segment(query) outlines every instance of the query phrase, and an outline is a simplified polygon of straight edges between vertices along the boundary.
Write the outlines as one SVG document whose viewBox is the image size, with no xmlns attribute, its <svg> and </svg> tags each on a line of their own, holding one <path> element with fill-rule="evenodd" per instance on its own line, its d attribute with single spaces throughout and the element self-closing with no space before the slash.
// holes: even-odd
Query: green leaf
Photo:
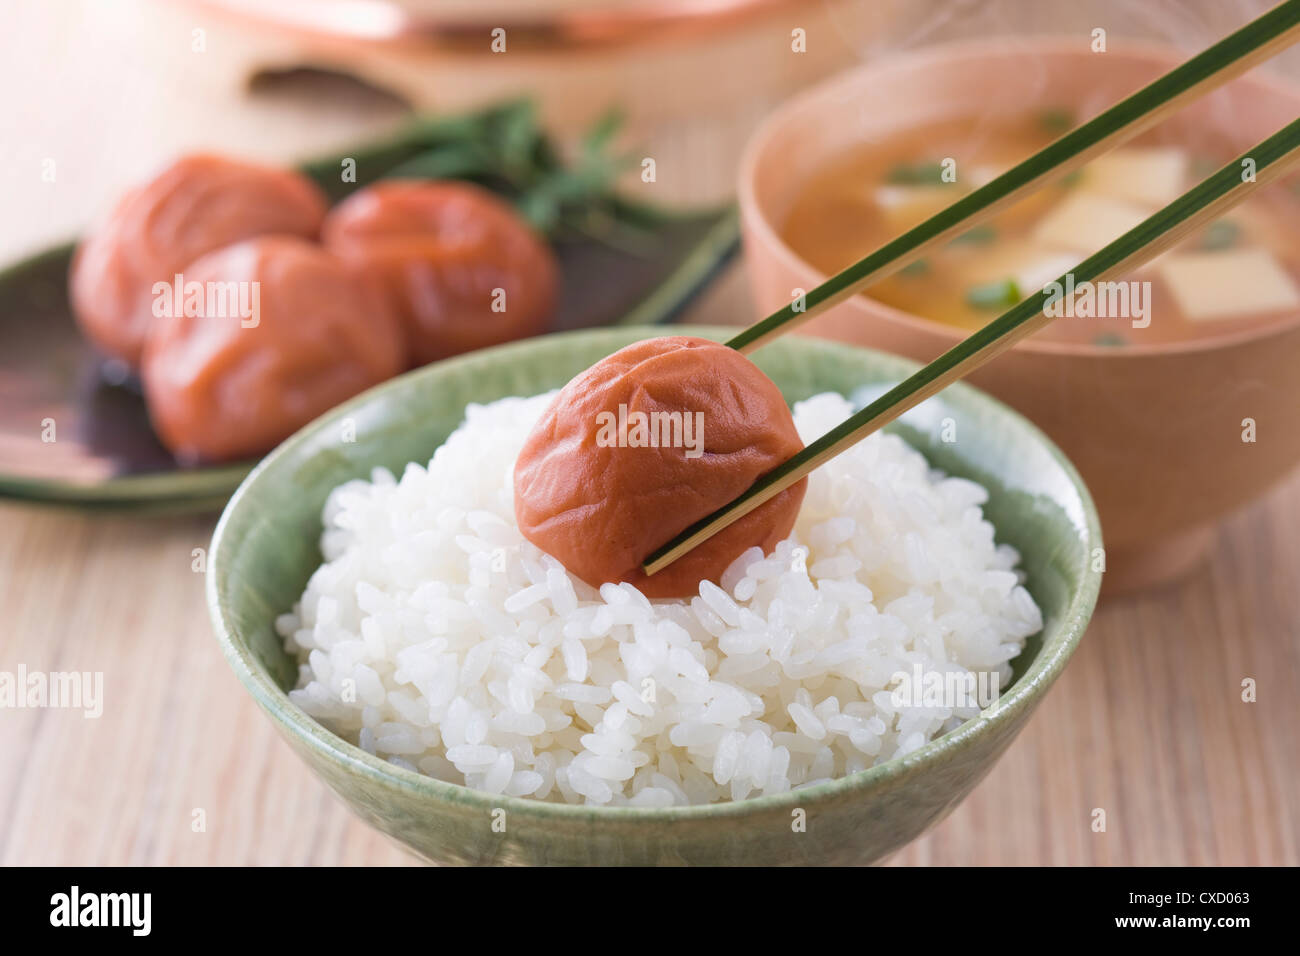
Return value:
<svg viewBox="0 0 1300 956">
<path fill-rule="evenodd" d="M 584 230 L 625 246 L 639 242 L 657 214 L 641 205 L 620 200 L 614 189 L 618 178 L 634 157 L 611 154 L 610 147 L 624 119 L 618 110 L 609 110 L 597 118 L 581 139 L 576 157 L 568 162 L 543 130 L 533 101 L 518 98 L 465 114 L 441 117 L 419 117 L 386 139 L 336 155 L 304 163 L 300 168 L 335 200 L 383 178 L 462 179 L 489 188 L 513 202 L 524 217 L 543 233 Z M 342 183 L 339 166 L 345 158 L 356 162 L 356 182 Z"/>
<path fill-rule="evenodd" d="M 495 171 L 496 165 L 491 157 L 477 144 L 466 142 L 430 150 L 395 166 L 386 173 L 384 178 L 412 178 L 445 179 L 470 178 L 489 174 Z"/>
<path fill-rule="evenodd" d="M 515 205 L 520 213 L 530 224 L 543 233 L 550 233 L 558 223 L 560 210 L 558 201 L 553 197 L 543 192 L 532 192 L 519 197 Z"/>
<path fill-rule="evenodd" d="M 537 141 L 542 135 L 537 122 L 536 111 L 531 101 L 525 101 L 501 116 L 495 128 L 495 142 L 499 150 L 501 169 L 513 180 L 526 182 L 534 168 L 533 158 Z"/>
<path fill-rule="evenodd" d="M 591 154 L 599 154 L 604 152 L 609 146 L 623 125 L 625 117 L 623 111 L 616 107 L 612 107 L 600 116 L 584 135 L 582 143 L 584 153 Z"/>
</svg>

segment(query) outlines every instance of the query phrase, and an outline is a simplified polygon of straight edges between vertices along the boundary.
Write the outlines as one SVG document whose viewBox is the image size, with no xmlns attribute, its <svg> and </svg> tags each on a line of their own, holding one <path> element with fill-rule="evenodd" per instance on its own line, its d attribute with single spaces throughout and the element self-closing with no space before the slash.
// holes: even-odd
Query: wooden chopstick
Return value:
<svg viewBox="0 0 1300 956">
<path fill-rule="evenodd" d="M 929 249 L 951 239 L 1053 179 L 1064 176 L 1109 149 L 1141 133 L 1182 106 L 1271 57 L 1300 39 L 1300 0 L 1287 0 L 1079 127 L 1063 135 L 1042 150 L 835 275 L 791 303 L 730 339 L 728 346 L 747 353 L 856 294 L 870 284 L 919 259 Z"/>
<path fill-rule="evenodd" d="M 1052 321 L 1045 311 L 1054 294 L 1046 288 L 1037 295 L 1028 297 L 758 480 L 739 497 L 690 527 L 647 558 L 642 567 L 647 575 L 655 573 L 875 431 Z M 1125 274 L 1170 248 L 1192 231 L 1200 228 L 1262 187 L 1300 165 L 1300 120 L 1296 120 L 1219 170 L 1058 279 L 1063 288 L 1071 275 L 1075 284 L 1100 282 Z M 1254 176 L 1244 176 L 1247 161 L 1253 161 Z"/>
</svg>

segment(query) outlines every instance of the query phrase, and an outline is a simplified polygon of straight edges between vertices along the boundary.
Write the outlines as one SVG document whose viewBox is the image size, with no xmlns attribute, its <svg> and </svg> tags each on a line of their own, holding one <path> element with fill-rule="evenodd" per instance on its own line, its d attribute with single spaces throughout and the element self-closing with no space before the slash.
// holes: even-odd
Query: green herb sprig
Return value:
<svg viewBox="0 0 1300 956">
<path fill-rule="evenodd" d="M 634 161 L 631 156 L 614 153 L 613 144 L 622 125 L 622 115 L 613 110 L 600 117 L 585 134 L 574 157 L 565 158 L 543 129 L 531 100 L 515 100 L 463 115 L 418 119 L 389 138 L 351 151 L 311 161 L 299 167 L 336 202 L 356 189 L 384 179 L 399 178 L 456 179 L 475 183 L 505 197 L 539 231 L 551 238 L 579 235 L 634 250 L 653 240 L 650 229 L 659 219 L 652 208 L 617 195 L 615 181 Z M 345 158 L 355 161 L 355 182 L 343 181 L 340 171 Z"/>
</svg>

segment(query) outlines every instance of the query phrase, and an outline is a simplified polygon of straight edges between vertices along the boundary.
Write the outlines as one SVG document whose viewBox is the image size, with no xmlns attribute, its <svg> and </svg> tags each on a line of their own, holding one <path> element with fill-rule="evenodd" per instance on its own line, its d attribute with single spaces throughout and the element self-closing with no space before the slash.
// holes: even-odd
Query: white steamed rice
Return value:
<svg viewBox="0 0 1300 956">
<path fill-rule="evenodd" d="M 1040 610 L 1020 583 L 1015 550 L 995 544 L 993 527 L 980 512 L 988 494 L 979 484 L 930 471 L 923 456 L 894 435 L 875 434 L 812 474 L 794 533 L 767 557 L 754 547 L 735 561 L 718 586 L 705 582 L 692 600 L 648 600 L 630 584 L 589 587 L 519 535 L 513 516 L 512 470 L 518 451 L 552 394 L 469 406 L 466 421 L 437 452 L 427 468 L 409 464 L 400 480 L 384 469 L 335 489 L 324 508 L 323 563 L 292 612 L 277 619 L 277 629 L 301 664 L 292 700 L 332 731 L 391 763 L 483 791 L 572 803 L 651 806 L 710 802 L 773 793 L 844 775 L 914 750 L 978 712 L 978 706 L 894 706 L 898 672 L 991 673 L 1004 685 L 1026 638 L 1042 629 Z M 794 419 L 804 441 L 818 437 L 851 413 L 840 395 L 823 394 L 795 406 Z"/>
</svg>

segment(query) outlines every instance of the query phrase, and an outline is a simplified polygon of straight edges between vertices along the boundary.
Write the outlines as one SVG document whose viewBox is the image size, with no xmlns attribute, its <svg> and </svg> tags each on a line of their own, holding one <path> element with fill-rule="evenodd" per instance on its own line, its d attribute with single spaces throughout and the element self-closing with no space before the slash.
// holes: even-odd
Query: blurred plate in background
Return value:
<svg viewBox="0 0 1300 956">
<path fill-rule="evenodd" d="M 73 247 L 66 244 L 0 271 L 0 377 L 0 496 L 94 508 L 181 511 L 215 510 L 221 507 L 254 462 L 206 467 L 180 467 L 155 437 L 137 384 L 110 384 L 104 373 L 104 359 L 84 340 L 73 319 L 67 296 L 67 274 Z M 738 232 L 734 209 L 727 208 L 660 214 L 637 250 L 622 249 L 594 239 L 565 238 L 554 242 L 561 263 L 563 292 L 552 327 L 554 331 L 601 326 L 667 322 L 707 284 L 737 249 Z"/>
</svg>

